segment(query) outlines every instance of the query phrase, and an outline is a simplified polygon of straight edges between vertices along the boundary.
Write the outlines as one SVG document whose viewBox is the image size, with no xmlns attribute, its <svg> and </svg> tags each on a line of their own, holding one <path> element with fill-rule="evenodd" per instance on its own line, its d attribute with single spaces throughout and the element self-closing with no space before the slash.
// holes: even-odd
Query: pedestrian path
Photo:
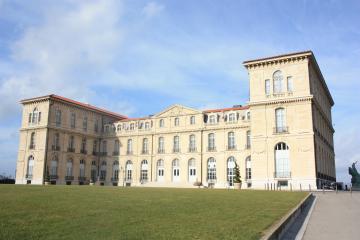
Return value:
<svg viewBox="0 0 360 240">
<path fill-rule="evenodd" d="M 324 239 L 328 240 L 337 239 L 345 240 L 360 239 L 360 192 L 353 192 L 352 194 L 349 192 L 317 192 L 313 194 L 317 197 L 316 203 L 310 217 L 303 239 L 306 240 L 320 240 Z"/>
</svg>

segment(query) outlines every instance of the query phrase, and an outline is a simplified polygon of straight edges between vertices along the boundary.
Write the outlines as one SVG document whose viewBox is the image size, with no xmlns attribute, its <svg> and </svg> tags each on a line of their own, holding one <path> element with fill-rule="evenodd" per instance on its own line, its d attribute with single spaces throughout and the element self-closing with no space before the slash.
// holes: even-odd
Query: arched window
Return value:
<svg viewBox="0 0 360 240">
<path fill-rule="evenodd" d="M 29 123 L 31 123 L 36 124 L 40 122 L 41 118 L 41 111 L 40 113 L 36 107 L 33 110 L 33 112 L 29 114 Z"/>
<path fill-rule="evenodd" d="M 283 142 L 279 142 L 281 143 L 276 144 L 275 149 L 275 178 L 289 178 L 291 177 L 290 166 L 289 152 L 289 148 L 287 144 Z"/>
<path fill-rule="evenodd" d="M 107 168 L 107 164 L 106 161 L 102 161 L 100 169 L 100 179 L 101 181 L 105 181 L 106 177 Z"/>
<path fill-rule="evenodd" d="M 275 115 L 276 129 L 276 133 L 280 133 L 287 132 L 286 122 L 285 113 L 285 109 L 283 108 L 277 108 L 275 111 Z"/>
<path fill-rule="evenodd" d="M 163 137 L 159 137 L 158 142 L 158 153 L 164 153 L 164 138 Z"/>
<path fill-rule="evenodd" d="M 128 155 L 132 154 L 133 150 L 132 143 L 132 139 L 128 139 L 127 144 L 127 153 Z"/>
<path fill-rule="evenodd" d="M 208 151 L 214 151 L 216 150 L 215 145 L 215 135 L 214 133 L 210 133 L 209 135 L 208 133 Z"/>
<path fill-rule="evenodd" d="M 277 70 L 279 71 L 275 71 L 273 75 L 273 87 L 274 89 L 273 88 L 274 93 L 279 93 L 283 92 L 283 77 L 281 71 Z"/>
<path fill-rule="evenodd" d="M 34 157 L 31 155 L 28 159 L 27 171 L 26 178 L 32 178 L 33 174 L 34 162 Z"/>
<path fill-rule="evenodd" d="M 31 149 L 35 149 L 35 132 L 32 132 L 30 138 L 30 144 L 29 148 Z"/>
<path fill-rule="evenodd" d="M 160 119 L 159 124 L 160 129 L 161 128 L 164 127 L 164 119 Z"/>
<path fill-rule="evenodd" d="M 126 180 L 127 182 L 131 182 L 132 181 L 132 177 L 133 165 L 131 160 L 128 160 L 126 163 Z"/>
<path fill-rule="evenodd" d="M 180 177 L 179 172 L 180 174 L 180 166 L 179 161 L 178 159 L 174 159 L 172 162 L 172 170 L 173 176 L 172 174 L 173 180 L 172 178 L 173 182 L 178 182 L 180 181 Z"/>
<path fill-rule="evenodd" d="M 162 182 L 164 179 L 164 160 L 160 159 L 157 162 L 157 180 L 158 182 Z"/>
<path fill-rule="evenodd" d="M 207 162 L 207 176 L 208 182 L 212 183 L 216 182 L 216 160 L 212 157 L 210 157 Z"/>
<path fill-rule="evenodd" d="M 234 181 L 235 171 L 234 171 L 236 163 L 235 158 L 232 156 L 228 158 L 227 163 L 227 179 L 229 186 L 233 186 L 234 185 Z"/>
<path fill-rule="evenodd" d="M 143 154 L 148 154 L 148 139 L 147 138 L 143 138 L 142 151 Z"/>
<path fill-rule="evenodd" d="M 251 178 L 252 173 L 251 172 L 251 158 L 252 157 L 248 156 L 245 161 L 246 173 L 246 180 L 250 180 Z"/>
<path fill-rule="evenodd" d="M 173 152 L 176 153 L 180 151 L 180 148 L 179 144 L 180 146 L 179 140 L 179 136 L 174 136 L 174 140 L 173 145 L 174 143 L 173 148 Z"/>
<path fill-rule="evenodd" d="M 234 132 L 228 132 L 228 150 L 234 150 L 236 148 L 235 141 L 235 136 Z"/>
<path fill-rule="evenodd" d="M 57 178 L 58 161 L 58 160 L 57 156 L 53 156 L 55 157 L 51 160 L 50 169 L 50 178 Z"/>
<path fill-rule="evenodd" d="M 66 177 L 72 177 L 73 175 L 73 161 L 74 160 L 71 159 L 67 160 L 66 167 Z"/>
<path fill-rule="evenodd" d="M 119 177 L 119 163 L 118 161 L 114 161 L 113 163 L 112 170 L 112 181 L 118 181 Z"/>
<path fill-rule="evenodd" d="M 196 141 L 195 136 L 196 135 L 192 134 L 189 136 L 189 152 L 195 152 L 196 150 Z"/>
<path fill-rule="evenodd" d="M 196 162 L 194 158 L 191 158 L 188 162 L 188 181 L 191 182 L 195 182 L 197 181 L 196 174 Z"/>
<path fill-rule="evenodd" d="M 79 177 L 82 178 L 86 177 L 85 176 L 85 160 L 80 160 L 80 166 L 79 164 L 80 173 Z"/>
<path fill-rule="evenodd" d="M 143 160 L 141 163 L 141 182 L 147 182 L 148 180 L 148 162 L 147 160 Z"/>
</svg>

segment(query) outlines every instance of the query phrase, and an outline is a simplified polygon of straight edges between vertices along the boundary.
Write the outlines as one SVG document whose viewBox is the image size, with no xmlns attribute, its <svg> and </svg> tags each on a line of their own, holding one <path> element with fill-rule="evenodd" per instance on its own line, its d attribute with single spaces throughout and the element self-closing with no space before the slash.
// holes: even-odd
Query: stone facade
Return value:
<svg viewBox="0 0 360 240">
<path fill-rule="evenodd" d="M 46 179 L 54 184 L 85 184 L 141 186 L 192 187 L 200 183 L 205 186 L 223 188 L 232 187 L 235 162 L 239 165 L 243 188 L 266 189 L 300 189 L 317 188 L 336 180 L 335 169 L 331 108 L 334 103 L 312 52 L 308 51 L 243 62 L 249 74 L 250 84 L 250 100 L 246 106 L 237 105 L 229 108 L 200 111 L 179 105 L 172 106 L 157 114 L 142 118 L 130 118 L 85 104 L 54 95 L 23 100 L 23 113 L 17 166 L 16 183 L 23 184 L 42 184 Z"/>
</svg>

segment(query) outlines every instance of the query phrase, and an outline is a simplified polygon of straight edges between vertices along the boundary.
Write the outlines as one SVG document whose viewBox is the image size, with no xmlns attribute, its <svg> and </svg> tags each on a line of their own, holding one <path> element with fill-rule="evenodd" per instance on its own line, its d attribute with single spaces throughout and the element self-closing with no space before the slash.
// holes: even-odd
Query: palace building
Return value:
<svg viewBox="0 0 360 240">
<path fill-rule="evenodd" d="M 312 51 L 294 53 L 247 61 L 243 63 L 249 74 L 250 98 L 248 104 L 219 109 L 199 110 L 175 104 L 156 114 L 141 118 L 131 118 L 56 95 L 50 95 L 22 100 L 23 109 L 16 177 L 16 184 L 43 184 L 45 180 L 55 184 L 89 184 L 123 186 L 175 187 L 194 187 L 200 184 L 207 187 L 224 188 L 233 187 L 234 169 L 235 165 L 239 165 L 243 188 L 262 189 L 278 188 L 287 189 L 315 189 L 335 181 L 335 160 L 331 111 L 334 102 Z"/>
</svg>

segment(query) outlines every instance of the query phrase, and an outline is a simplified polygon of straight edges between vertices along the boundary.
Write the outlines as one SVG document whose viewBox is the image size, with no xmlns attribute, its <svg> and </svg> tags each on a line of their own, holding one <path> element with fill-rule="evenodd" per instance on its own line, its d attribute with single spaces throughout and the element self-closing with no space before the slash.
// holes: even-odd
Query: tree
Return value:
<svg viewBox="0 0 360 240">
<path fill-rule="evenodd" d="M 239 167 L 237 163 L 235 162 L 234 174 L 235 173 L 234 179 L 234 183 L 241 183 L 242 181 L 241 179 Z"/>
</svg>

